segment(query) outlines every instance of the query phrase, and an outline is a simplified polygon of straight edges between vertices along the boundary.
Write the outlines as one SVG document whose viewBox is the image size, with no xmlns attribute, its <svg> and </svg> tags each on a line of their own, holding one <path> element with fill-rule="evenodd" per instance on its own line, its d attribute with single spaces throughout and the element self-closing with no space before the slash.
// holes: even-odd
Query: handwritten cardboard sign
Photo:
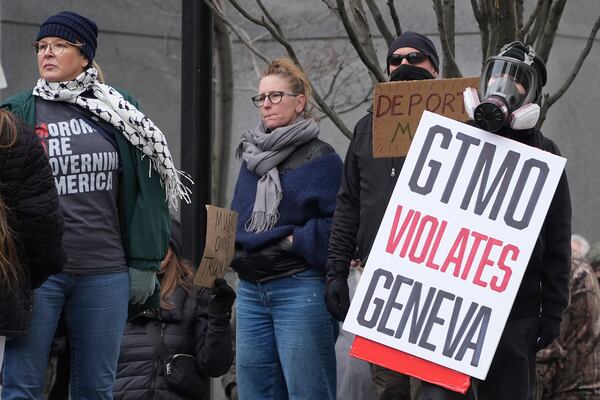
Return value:
<svg viewBox="0 0 600 400">
<path fill-rule="evenodd" d="M 373 111 L 373 156 L 376 158 L 405 156 L 408 152 L 422 114 L 426 110 L 463 122 L 469 119 L 464 109 L 463 98 L 463 90 L 468 87 L 479 88 L 479 77 L 470 77 L 468 78 L 446 79 L 381 83 L 376 85 L 374 94 Z"/>
<path fill-rule="evenodd" d="M 439 115 L 425 111 L 389 202 L 343 327 L 356 335 L 480 379 L 485 379 L 514 300 L 566 162 L 564 158 L 536 148 L 522 144 Z"/>
<path fill-rule="evenodd" d="M 207 204 L 207 223 L 205 247 L 202 259 L 194 279 L 194 285 L 204 287 L 213 287 L 215 279 L 224 276 L 225 270 L 230 264 L 233 258 L 235 245 L 235 240 L 237 221 L 238 216 L 237 212 Z"/>
</svg>

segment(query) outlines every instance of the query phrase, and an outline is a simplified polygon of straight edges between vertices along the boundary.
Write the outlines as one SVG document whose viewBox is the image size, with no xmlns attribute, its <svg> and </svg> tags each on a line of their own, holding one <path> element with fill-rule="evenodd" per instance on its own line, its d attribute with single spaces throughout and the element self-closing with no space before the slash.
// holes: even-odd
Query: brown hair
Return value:
<svg viewBox="0 0 600 400">
<path fill-rule="evenodd" d="M 12 288 L 17 283 L 21 276 L 21 272 L 17 249 L 13 233 L 8 224 L 8 216 L 9 210 L 4 201 L 0 195 L 0 287 L 7 288 Z M 9 112 L 0 108 L 0 150 L 8 149 L 13 146 L 16 141 L 17 135 L 17 122 L 14 116 Z"/>
<path fill-rule="evenodd" d="M 261 79 L 266 76 L 273 75 L 278 75 L 285 79 L 290 83 L 291 89 L 294 94 L 304 94 L 306 98 L 306 105 L 304 111 L 304 116 L 308 118 L 310 114 L 307 109 L 312 93 L 312 88 L 309 79 L 301 68 L 289 58 L 277 58 L 267 65 L 267 67 L 261 76 Z"/>
<path fill-rule="evenodd" d="M 173 309 L 174 304 L 168 300 L 178 286 L 180 286 L 189 293 L 192 287 L 192 283 L 194 278 L 194 273 L 190 261 L 183 259 L 179 259 L 174 252 L 164 270 L 164 274 L 161 282 L 160 295 L 160 305 L 162 309 L 169 310 Z"/>
</svg>

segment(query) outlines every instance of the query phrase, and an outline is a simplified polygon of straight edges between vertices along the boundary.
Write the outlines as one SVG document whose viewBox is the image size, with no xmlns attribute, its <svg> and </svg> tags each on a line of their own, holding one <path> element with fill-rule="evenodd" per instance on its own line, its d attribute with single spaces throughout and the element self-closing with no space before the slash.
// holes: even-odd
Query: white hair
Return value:
<svg viewBox="0 0 600 400">
<path fill-rule="evenodd" d="M 582 236 L 577 234 L 573 234 L 571 237 L 571 246 L 573 250 L 579 249 L 577 251 L 582 255 L 580 256 L 585 256 L 588 252 L 590 249 L 590 245 L 588 241 Z M 575 246 L 577 248 L 574 248 L 574 244 Z"/>
</svg>

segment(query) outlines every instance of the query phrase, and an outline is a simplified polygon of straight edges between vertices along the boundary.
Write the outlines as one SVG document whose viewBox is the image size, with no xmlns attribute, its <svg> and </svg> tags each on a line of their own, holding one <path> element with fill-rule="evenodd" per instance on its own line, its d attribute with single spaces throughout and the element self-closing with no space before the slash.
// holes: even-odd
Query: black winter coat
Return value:
<svg viewBox="0 0 600 400">
<path fill-rule="evenodd" d="M 169 300 L 176 305 L 172 310 L 160 309 L 159 313 L 148 310 L 131 318 L 127 324 L 122 342 L 118 365 L 117 377 L 114 386 L 113 394 L 115 400 L 151 400 L 189 400 L 171 391 L 163 377 L 163 367 L 155 348 L 146 334 L 145 326 L 150 321 L 158 326 L 164 341 L 171 354 L 183 353 L 192 355 L 196 358 L 198 371 L 208 377 L 217 377 L 225 373 L 231 365 L 233 358 L 231 328 L 229 315 L 223 315 L 223 318 L 209 318 L 206 309 L 211 296 L 209 288 L 194 288 L 189 295 L 183 288 L 178 287 Z M 205 398 L 201 394 L 194 400 Z"/>
<path fill-rule="evenodd" d="M 10 147 L 0 147 L 0 194 L 8 209 L 7 222 L 13 233 L 16 243 L 23 278 L 14 290 L 0 289 L 0 336 L 19 337 L 26 335 L 32 308 L 32 289 L 39 287 L 51 274 L 59 273 L 67 260 L 62 245 L 64 224 L 54 180 L 47 156 L 34 130 L 19 121 L 16 142 Z M 6 145 L 6 133 L 2 133 L 2 146 Z"/>
<path fill-rule="evenodd" d="M 563 171 L 524 275 L 509 318 L 537 316 L 541 313 L 560 319 L 569 299 L 569 280 L 571 264 L 571 221 L 572 213 L 570 195 L 566 173 Z M 541 131 L 534 129 L 516 131 L 505 128 L 497 134 L 527 145 L 538 148 L 560 156 L 560 151 L 554 142 L 543 135 Z"/>
<path fill-rule="evenodd" d="M 373 158 L 372 112 L 370 112 L 355 125 L 354 133 L 347 151 L 344 163 L 344 171 L 337 197 L 336 209 L 334 213 L 329 244 L 327 264 L 335 263 L 341 267 L 349 267 L 351 259 L 357 256 L 364 264 L 368 257 L 399 174 L 404 163 L 405 157 L 390 158 Z"/>
</svg>

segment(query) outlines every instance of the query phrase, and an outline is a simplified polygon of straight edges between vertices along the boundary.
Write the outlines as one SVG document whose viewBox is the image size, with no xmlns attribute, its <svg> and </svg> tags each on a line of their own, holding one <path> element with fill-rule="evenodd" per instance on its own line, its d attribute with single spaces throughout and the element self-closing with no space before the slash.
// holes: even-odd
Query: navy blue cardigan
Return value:
<svg viewBox="0 0 600 400">
<path fill-rule="evenodd" d="M 257 183 L 260 177 L 248 170 L 245 162 L 242 163 L 231 206 L 239 214 L 237 227 L 236 242 L 247 251 L 253 251 L 269 243 L 293 234 L 293 253 L 304 258 L 311 267 L 323 268 L 325 265 L 332 218 L 336 203 L 336 196 L 341 178 L 342 162 L 338 154 L 332 153 L 307 163 L 280 176 L 283 194 L 278 210 L 281 217 L 272 229 L 258 233 L 245 231 L 245 224 L 250 219 L 254 204 Z"/>
</svg>

